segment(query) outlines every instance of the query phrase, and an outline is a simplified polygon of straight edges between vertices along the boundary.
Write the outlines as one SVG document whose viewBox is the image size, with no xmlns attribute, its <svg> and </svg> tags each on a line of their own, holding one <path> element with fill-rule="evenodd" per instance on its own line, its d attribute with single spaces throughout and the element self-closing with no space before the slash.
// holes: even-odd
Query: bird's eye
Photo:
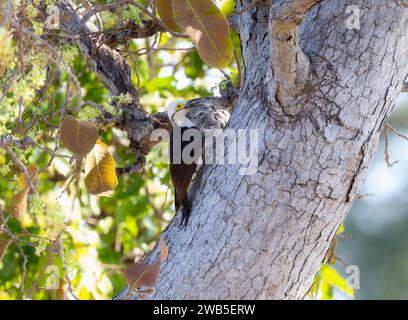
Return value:
<svg viewBox="0 0 408 320">
<path fill-rule="evenodd" d="M 176 110 L 182 110 L 184 107 L 184 105 L 179 103 L 179 104 L 176 105 Z"/>
</svg>

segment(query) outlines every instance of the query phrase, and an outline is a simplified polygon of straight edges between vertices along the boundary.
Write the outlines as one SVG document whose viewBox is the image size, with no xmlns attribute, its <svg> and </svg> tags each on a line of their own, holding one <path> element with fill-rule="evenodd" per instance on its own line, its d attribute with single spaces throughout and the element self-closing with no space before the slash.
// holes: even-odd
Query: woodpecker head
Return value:
<svg viewBox="0 0 408 320">
<path fill-rule="evenodd" d="M 171 103 L 168 107 L 168 116 L 174 127 L 174 125 L 175 125 L 183 127 L 190 127 L 195 126 L 193 122 L 191 120 L 186 117 L 186 112 L 187 113 L 189 109 L 185 107 L 187 106 L 187 101 L 183 100 L 179 100 Z"/>
</svg>

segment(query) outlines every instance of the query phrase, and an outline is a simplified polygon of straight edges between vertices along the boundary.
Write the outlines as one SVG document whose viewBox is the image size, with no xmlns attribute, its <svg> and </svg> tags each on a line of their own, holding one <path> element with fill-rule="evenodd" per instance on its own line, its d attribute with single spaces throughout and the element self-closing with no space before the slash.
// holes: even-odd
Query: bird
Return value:
<svg viewBox="0 0 408 320">
<path fill-rule="evenodd" d="M 204 129 L 211 129 L 224 128 L 230 116 L 228 111 L 222 108 L 218 107 L 214 100 L 209 98 L 205 99 L 196 99 L 188 101 L 184 100 L 178 100 L 169 104 L 167 112 L 172 128 L 170 135 L 170 148 L 169 152 L 170 160 L 170 172 L 171 178 L 175 191 L 175 205 L 176 213 L 182 207 L 182 217 L 181 224 L 187 226 L 192 208 L 188 193 L 188 189 L 201 158 L 203 158 L 205 141 L 204 140 Z M 183 138 L 186 133 L 187 136 Z"/>
</svg>

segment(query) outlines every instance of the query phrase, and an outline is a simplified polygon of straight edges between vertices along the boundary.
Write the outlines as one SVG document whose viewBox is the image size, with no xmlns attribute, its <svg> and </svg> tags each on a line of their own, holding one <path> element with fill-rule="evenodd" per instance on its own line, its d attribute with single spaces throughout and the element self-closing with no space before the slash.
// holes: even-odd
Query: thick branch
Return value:
<svg viewBox="0 0 408 320">
<path fill-rule="evenodd" d="M 142 20 L 141 24 L 129 23 L 125 27 L 118 29 L 113 30 L 103 35 L 102 39 L 102 43 L 106 44 L 111 48 L 116 48 L 119 44 L 123 44 L 127 42 L 132 39 L 140 39 L 147 38 L 153 36 L 160 31 L 165 31 L 164 27 L 153 20 Z"/>
<path fill-rule="evenodd" d="M 307 58 L 302 51 L 299 44 L 299 32 L 298 27 L 306 13 L 311 7 L 321 0 L 313 0 L 291 1 L 282 0 L 275 1 L 271 7 L 270 16 L 271 61 L 275 79 L 278 84 L 276 92 L 276 96 L 277 100 L 284 109 L 294 103 L 296 97 L 303 89 L 309 77 L 309 68 L 310 64 Z"/>
<path fill-rule="evenodd" d="M 131 75 L 131 69 L 119 52 L 111 49 L 104 44 L 100 45 L 93 39 L 88 36 L 82 36 L 77 38 L 76 42 L 82 53 L 97 75 L 109 90 L 112 95 L 116 95 L 130 93 L 136 101 L 137 91 L 132 82 Z M 88 34 L 92 32 L 86 25 L 81 23 L 81 19 L 78 15 L 75 7 L 70 0 L 64 0 L 57 3 L 61 11 L 62 29 L 68 34 L 73 37 L 79 34 Z"/>
</svg>

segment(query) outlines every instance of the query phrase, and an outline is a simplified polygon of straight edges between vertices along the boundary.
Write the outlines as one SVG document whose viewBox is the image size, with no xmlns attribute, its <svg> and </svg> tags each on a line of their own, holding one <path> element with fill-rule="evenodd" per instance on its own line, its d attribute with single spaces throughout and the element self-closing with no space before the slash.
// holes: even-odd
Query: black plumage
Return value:
<svg viewBox="0 0 408 320">
<path fill-rule="evenodd" d="M 187 141 L 183 141 L 183 134 L 188 130 L 198 130 L 195 132 L 199 133 L 198 127 L 182 127 L 174 126 L 170 136 L 170 169 L 171 177 L 175 191 L 175 208 L 177 212 L 182 206 L 182 224 L 187 225 L 191 210 L 191 204 L 187 192 L 191 181 L 197 166 L 198 161 L 202 154 L 202 139 L 192 135 Z M 187 146 L 191 149 L 189 156 L 190 159 L 184 159 L 183 152 Z"/>
</svg>

